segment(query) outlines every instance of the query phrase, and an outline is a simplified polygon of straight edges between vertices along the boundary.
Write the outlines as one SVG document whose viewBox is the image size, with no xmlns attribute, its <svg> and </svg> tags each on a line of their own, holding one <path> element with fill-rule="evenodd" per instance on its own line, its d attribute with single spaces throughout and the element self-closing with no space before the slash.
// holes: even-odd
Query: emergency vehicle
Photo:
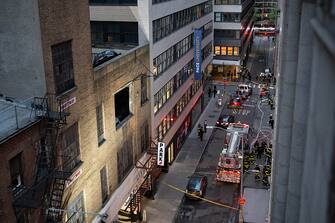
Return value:
<svg viewBox="0 0 335 223">
<path fill-rule="evenodd" d="M 219 181 L 235 183 L 240 183 L 241 175 L 241 168 L 243 164 L 243 141 L 245 142 L 246 137 L 249 131 L 249 126 L 245 124 L 237 123 L 230 123 L 227 129 L 228 132 L 225 137 L 223 149 L 220 155 L 216 173 L 216 180 Z"/>
</svg>

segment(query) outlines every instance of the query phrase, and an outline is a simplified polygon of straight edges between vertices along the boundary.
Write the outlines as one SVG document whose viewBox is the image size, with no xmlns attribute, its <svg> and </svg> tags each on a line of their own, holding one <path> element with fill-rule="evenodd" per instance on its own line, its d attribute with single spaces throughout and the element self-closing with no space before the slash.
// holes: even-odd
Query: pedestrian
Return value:
<svg viewBox="0 0 335 223">
<path fill-rule="evenodd" d="M 202 142 L 203 139 L 203 135 L 204 131 L 201 125 L 199 123 L 198 128 L 198 136 Z"/>
<path fill-rule="evenodd" d="M 204 123 L 204 133 L 206 133 L 207 127 L 207 120 L 205 120 Z"/>
<path fill-rule="evenodd" d="M 272 130 L 274 127 L 274 121 L 275 120 L 271 119 L 270 118 L 269 123 L 271 127 Z"/>
<path fill-rule="evenodd" d="M 215 84 L 214 87 L 214 91 L 213 89 L 214 99 L 217 93 L 217 89 Z"/>
<path fill-rule="evenodd" d="M 211 98 L 212 90 L 210 86 L 208 89 L 208 97 Z"/>
</svg>

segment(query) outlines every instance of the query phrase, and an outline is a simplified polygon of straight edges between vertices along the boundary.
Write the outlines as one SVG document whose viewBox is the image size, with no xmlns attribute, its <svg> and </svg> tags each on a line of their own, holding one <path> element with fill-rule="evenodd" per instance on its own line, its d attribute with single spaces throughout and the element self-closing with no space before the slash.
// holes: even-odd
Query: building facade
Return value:
<svg viewBox="0 0 335 223">
<path fill-rule="evenodd" d="M 193 73 L 194 69 L 194 64 L 193 60 L 194 54 L 193 42 L 194 38 L 194 29 L 202 29 L 202 37 L 201 46 L 202 50 L 201 65 L 201 70 L 203 74 L 209 73 L 212 56 L 213 23 L 212 18 L 212 10 L 213 4 L 212 0 L 168 1 L 147 0 L 141 1 L 131 1 L 127 3 L 123 3 L 112 1 L 100 1 L 90 0 L 90 10 L 91 22 L 92 28 L 97 24 L 120 24 L 124 22 L 133 23 L 134 28 L 137 24 L 138 41 L 138 45 L 148 43 L 150 52 L 150 64 L 148 68 L 154 77 L 151 81 L 152 88 L 150 93 L 152 98 L 151 103 L 152 108 L 151 117 L 152 122 L 151 131 L 152 138 L 156 142 L 162 142 L 166 143 L 166 163 L 171 163 L 176 156 L 186 136 L 192 127 L 192 125 L 199 114 L 195 111 L 201 110 L 203 89 L 202 85 L 202 81 L 195 81 Z M 92 36 L 94 36 L 94 28 L 92 29 Z M 102 35 L 109 36 L 106 32 Z M 106 48 L 110 45 L 106 43 Z"/>
<path fill-rule="evenodd" d="M 16 26 L 7 30 L 2 37 L 9 39 L 13 34 L 13 39 L 23 44 L 23 48 L 36 47 L 36 52 L 27 50 L 9 52 L 10 57 L 22 57 L 24 61 L 17 60 L 17 68 L 20 72 L 5 72 L 12 89 L 1 88 L 0 107 L 0 157 L 1 161 L 0 172 L 5 180 L 0 182 L 0 220 L 6 222 L 91 222 L 96 216 L 99 222 L 107 217 L 113 219 L 117 218 L 118 211 L 126 204 L 125 210 L 131 209 L 132 213 L 139 213 L 141 198 L 145 192 L 153 189 L 152 169 L 155 163 L 155 157 L 146 153 L 151 144 L 150 138 L 151 128 L 150 80 L 153 76 L 148 74 L 149 60 L 149 47 L 145 45 L 134 49 L 117 58 L 92 69 L 90 21 L 88 1 L 29 1 L 18 6 L 6 1 L 7 11 L 12 13 L 16 9 L 25 12 L 24 17 L 33 19 L 25 21 L 23 17 L 11 13 L 1 14 L 1 17 L 10 16 Z M 20 93 L 22 72 L 25 72 L 26 85 Z M 13 63 L 5 60 L 1 68 L 14 68 Z M 7 46 L 1 45 L 2 49 L 9 49 L 14 43 Z M 25 11 L 26 7 L 35 9 Z M 97 213 L 104 207 L 101 214 Z M 39 89 L 29 90 L 29 87 Z M 36 74 L 36 69 L 41 72 Z"/>
<path fill-rule="evenodd" d="M 214 0 L 214 48 L 213 71 L 213 75 L 217 77 L 222 77 L 226 79 L 231 79 L 238 78 L 238 74 L 241 69 L 241 66 L 245 66 L 253 39 L 254 9 L 254 0 Z"/>
<path fill-rule="evenodd" d="M 334 203 L 334 171 L 335 161 L 334 156 L 335 134 L 335 102 L 333 96 L 333 84 L 335 80 L 334 70 L 335 66 L 335 53 L 334 49 L 335 31 L 333 24 L 335 16 L 335 0 L 310 1 L 297 0 L 295 1 L 282 1 L 280 5 L 280 26 L 277 74 L 278 72 L 277 105 L 275 119 L 275 136 L 270 219 L 272 223 L 283 222 L 294 222 L 305 223 L 320 222 L 325 223 L 334 221 L 335 212 Z"/>
</svg>

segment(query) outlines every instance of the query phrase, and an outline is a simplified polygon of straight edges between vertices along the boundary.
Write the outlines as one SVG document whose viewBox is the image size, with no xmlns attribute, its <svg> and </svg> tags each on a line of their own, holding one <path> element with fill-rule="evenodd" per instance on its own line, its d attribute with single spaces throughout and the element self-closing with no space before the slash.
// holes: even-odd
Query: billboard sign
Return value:
<svg viewBox="0 0 335 223">
<path fill-rule="evenodd" d="M 202 54 L 201 46 L 202 36 L 202 30 L 200 29 L 195 29 L 194 32 L 194 79 L 197 80 L 201 80 L 201 72 Z"/>
<path fill-rule="evenodd" d="M 160 166 L 164 166 L 165 156 L 165 143 L 161 142 L 158 142 L 158 146 L 157 161 L 157 165 Z"/>
</svg>

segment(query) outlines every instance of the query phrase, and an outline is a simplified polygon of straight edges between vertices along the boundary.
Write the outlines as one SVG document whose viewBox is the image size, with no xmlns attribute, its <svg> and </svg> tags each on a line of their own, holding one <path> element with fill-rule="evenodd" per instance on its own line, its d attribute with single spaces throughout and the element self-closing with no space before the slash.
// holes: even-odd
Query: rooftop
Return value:
<svg viewBox="0 0 335 223">
<path fill-rule="evenodd" d="M 33 98 L 30 98 L 23 101 L 19 101 L 12 98 L 4 97 L 0 97 L 0 143 L 9 137 L 13 135 L 21 130 L 39 120 L 31 106 L 33 102 Z"/>
</svg>

